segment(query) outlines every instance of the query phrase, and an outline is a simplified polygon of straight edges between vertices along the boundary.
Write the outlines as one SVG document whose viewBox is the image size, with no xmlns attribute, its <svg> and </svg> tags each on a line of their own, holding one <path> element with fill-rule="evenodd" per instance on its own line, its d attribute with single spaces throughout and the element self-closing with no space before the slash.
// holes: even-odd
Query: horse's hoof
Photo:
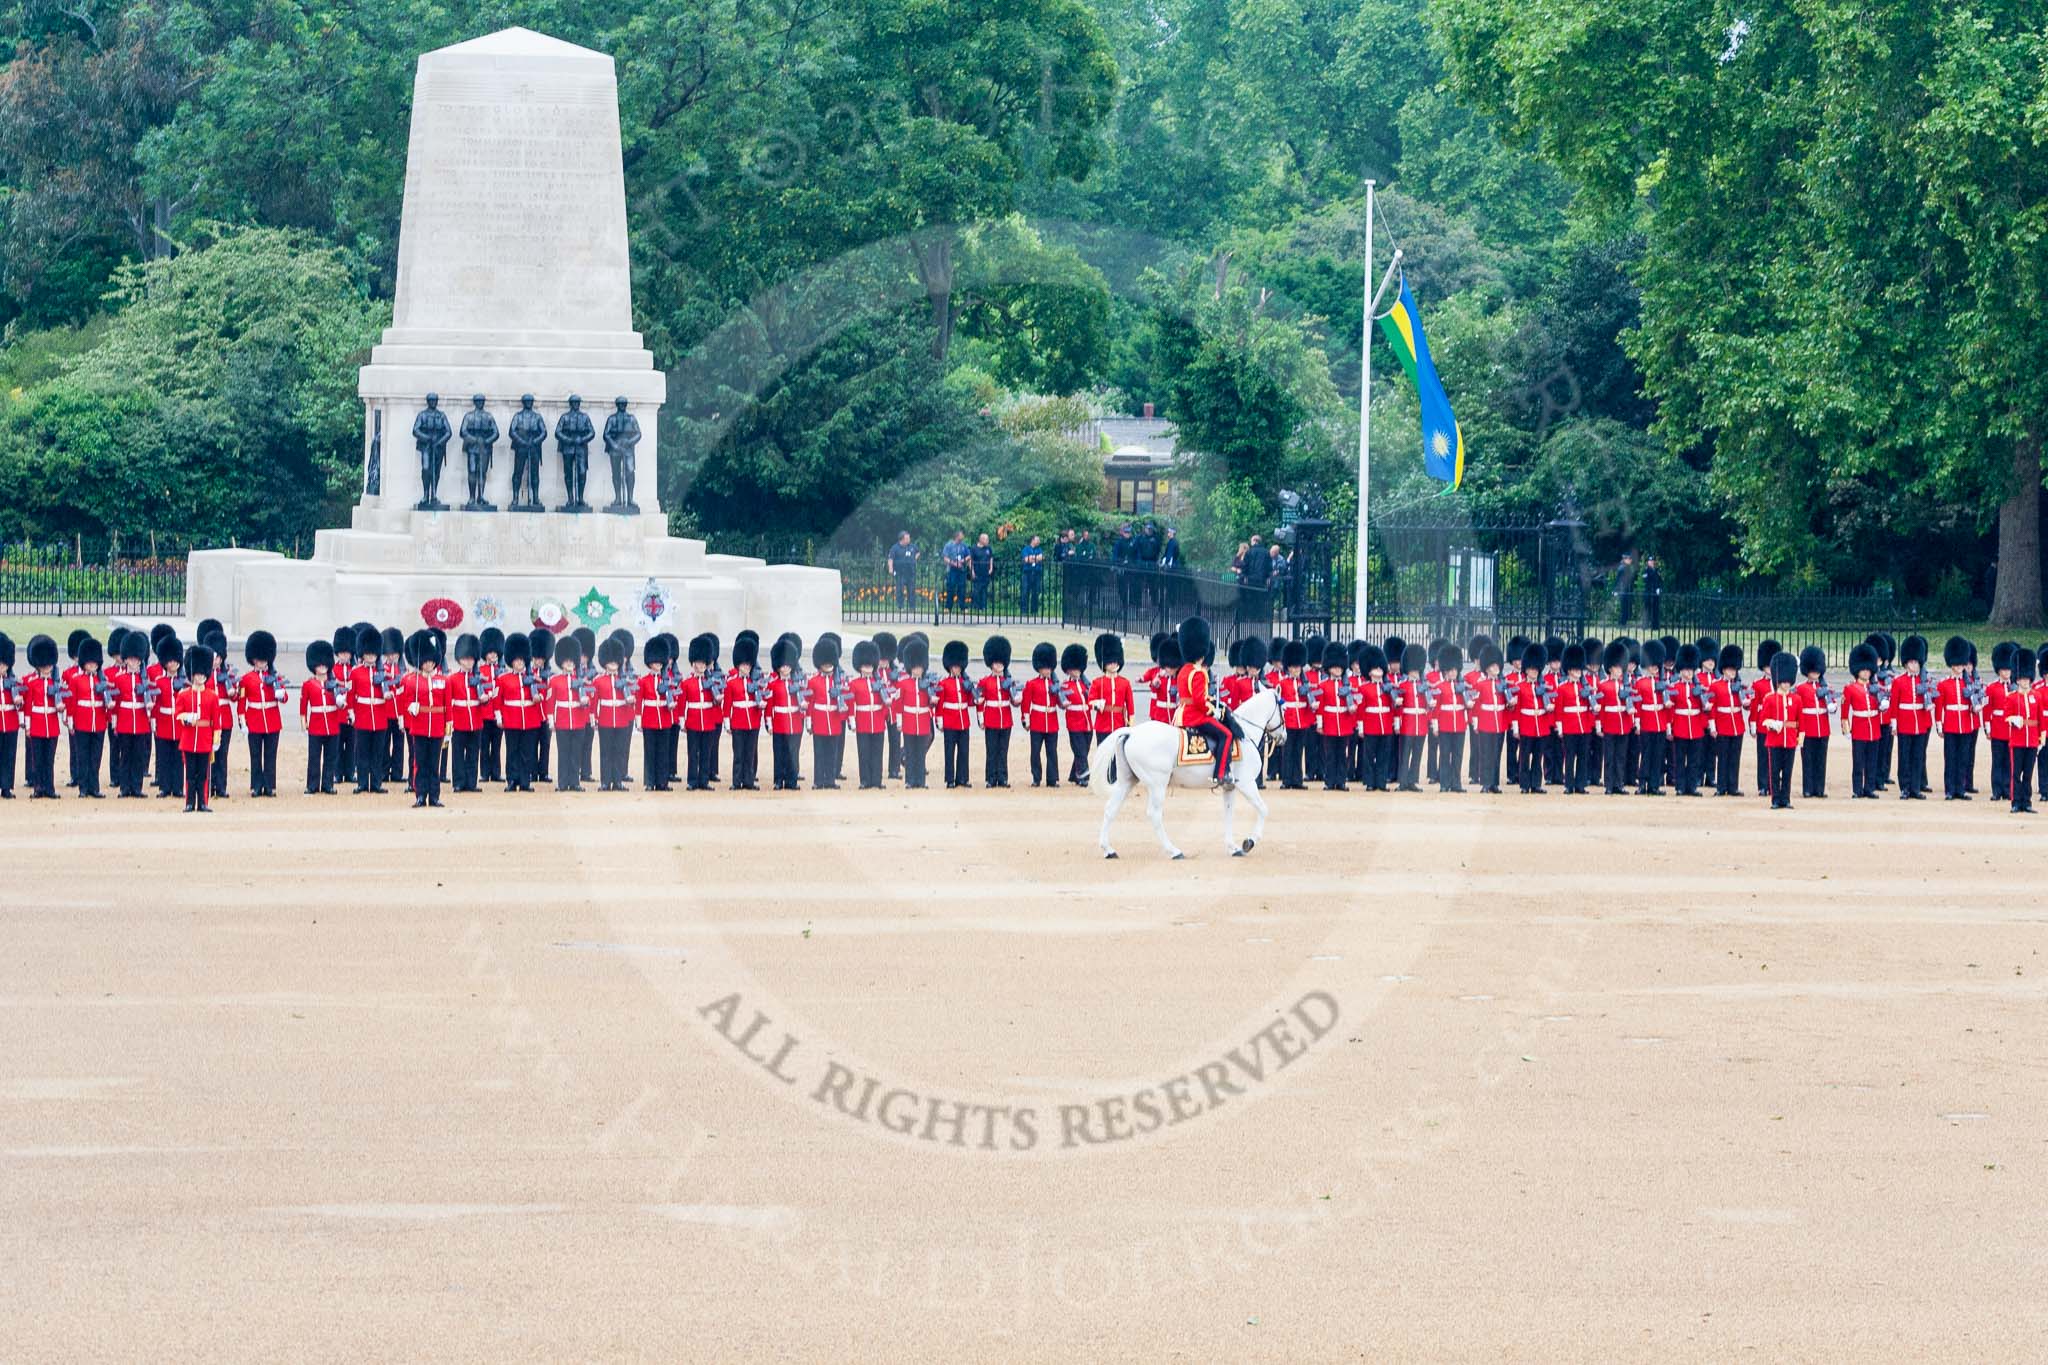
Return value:
<svg viewBox="0 0 2048 1365">
<path fill-rule="evenodd" d="M 1114 860 L 1118 858 L 1118 854 L 1112 850 L 1104 853 L 1105 860 Z"/>
<path fill-rule="evenodd" d="M 1186 856 L 1184 852 L 1175 851 L 1171 856 L 1172 860 L 1184 860 Z"/>
<path fill-rule="evenodd" d="M 1241 851 L 1248 854 L 1255 847 L 1255 841 L 1249 837 L 1242 841 Z"/>
<path fill-rule="evenodd" d="M 1243 849 L 1234 849 L 1230 851 L 1230 856 L 1237 858 L 1241 858 L 1247 855 Z"/>
</svg>

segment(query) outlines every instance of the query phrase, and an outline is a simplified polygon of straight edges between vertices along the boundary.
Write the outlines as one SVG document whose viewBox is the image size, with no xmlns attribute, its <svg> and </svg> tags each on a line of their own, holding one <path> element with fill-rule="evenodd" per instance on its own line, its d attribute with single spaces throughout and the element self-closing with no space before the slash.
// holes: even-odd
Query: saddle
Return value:
<svg viewBox="0 0 2048 1365">
<path fill-rule="evenodd" d="M 1180 747 L 1176 766 L 1213 766 L 1214 760 L 1208 739 L 1204 736 L 1190 730 L 1182 729 L 1180 733 Z M 1231 760 L 1235 761 L 1241 752 L 1242 744 L 1241 736 L 1234 736 L 1231 743 Z"/>
</svg>

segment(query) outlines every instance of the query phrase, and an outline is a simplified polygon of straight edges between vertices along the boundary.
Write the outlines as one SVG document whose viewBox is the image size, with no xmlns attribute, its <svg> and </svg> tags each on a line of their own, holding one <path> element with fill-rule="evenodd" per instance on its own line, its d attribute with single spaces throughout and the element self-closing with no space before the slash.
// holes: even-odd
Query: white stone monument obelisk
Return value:
<svg viewBox="0 0 2048 1365">
<path fill-rule="evenodd" d="M 615 70 L 612 57 L 515 27 L 423 55 L 417 65 L 392 323 L 359 374 L 365 413 L 363 490 L 347 529 L 319 531 L 310 561 L 239 549 L 198 552 L 188 566 L 187 616 L 221 618 L 238 638 L 259 627 L 296 646 L 356 619 L 417 629 L 425 602 L 446 598 L 464 609 L 463 631 L 490 624 L 527 629 L 535 612 L 601 598 L 619 611 L 600 631 L 623 625 L 689 635 L 708 628 L 728 637 L 744 626 L 814 634 L 838 621 L 838 573 L 706 553 L 703 542 L 670 537 L 658 498 L 657 416 L 667 384 L 632 324 L 630 264 Z M 478 394 L 500 430 L 484 492 L 496 512 L 422 511 L 422 473 L 411 430 L 432 392 L 456 433 Z M 526 394 L 546 424 L 538 511 L 513 512 L 511 422 Z M 640 423 L 634 515 L 611 513 L 613 481 L 601 434 L 620 397 Z M 574 394 L 599 434 L 590 447 L 585 513 L 565 512 L 564 466 L 553 432 Z M 453 510 L 466 500 L 465 462 L 459 435 L 450 440 L 435 496 Z M 648 622 L 649 585 L 668 611 Z"/>
</svg>

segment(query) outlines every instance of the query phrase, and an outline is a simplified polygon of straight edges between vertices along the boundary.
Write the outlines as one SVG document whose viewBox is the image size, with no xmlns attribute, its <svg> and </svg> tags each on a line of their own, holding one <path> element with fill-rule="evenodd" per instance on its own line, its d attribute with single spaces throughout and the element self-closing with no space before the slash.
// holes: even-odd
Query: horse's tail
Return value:
<svg viewBox="0 0 2048 1365">
<path fill-rule="evenodd" d="M 1123 758 L 1123 746 L 1130 733 L 1130 728 L 1126 726 L 1118 729 L 1105 736 L 1097 743 L 1090 756 L 1089 785 L 1091 791 L 1099 795 L 1107 795 L 1117 780 L 1117 762 Z"/>
</svg>

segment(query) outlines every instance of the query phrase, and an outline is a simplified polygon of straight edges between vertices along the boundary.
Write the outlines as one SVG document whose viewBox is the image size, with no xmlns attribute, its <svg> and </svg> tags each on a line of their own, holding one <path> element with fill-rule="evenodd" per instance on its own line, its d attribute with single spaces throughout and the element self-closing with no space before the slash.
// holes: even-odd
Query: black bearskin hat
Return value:
<svg viewBox="0 0 2048 1365">
<path fill-rule="evenodd" d="M 1280 659 L 1283 667 L 1291 669 L 1303 667 L 1306 662 L 1307 654 L 1304 642 L 1297 640 L 1288 640 L 1283 643 Z"/>
<path fill-rule="evenodd" d="M 532 660 L 537 664 L 544 664 L 556 656 L 554 634 L 543 627 L 534 627 L 527 634 Z"/>
<path fill-rule="evenodd" d="M 1489 641 L 1479 649 L 1477 657 L 1478 666 L 1482 672 L 1491 668 L 1499 668 L 1505 665 L 1503 650 Z"/>
<path fill-rule="evenodd" d="M 395 656 L 402 656 L 405 642 L 405 638 L 397 627 L 386 627 L 382 633 L 383 651 L 386 655 Z"/>
<path fill-rule="evenodd" d="M 1759 670 L 1772 670 L 1775 657 L 1783 647 L 1776 641 L 1769 638 L 1760 642 L 1757 650 L 1756 665 Z M 1885 657 L 1880 649 L 1880 658 Z"/>
<path fill-rule="evenodd" d="M 1241 664 L 1242 640 L 1232 640 L 1226 648 L 1226 665 L 1234 670 Z"/>
<path fill-rule="evenodd" d="M 476 634 L 466 633 L 459 636 L 455 643 L 453 655 L 457 662 L 473 662 L 480 658 L 480 643 Z"/>
<path fill-rule="evenodd" d="M 1185 661 L 1182 655 L 1178 641 L 1175 637 L 1170 636 L 1162 642 L 1158 661 L 1161 668 L 1170 675 L 1176 674 Z"/>
<path fill-rule="evenodd" d="M 1799 670 L 1801 674 L 1824 674 L 1826 670 L 1826 655 L 1820 647 L 1810 645 L 1802 649 L 1799 658 Z"/>
<path fill-rule="evenodd" d="M 683 658 L 683 646 L 678 637 L 672 632 L 661 632 L 655 637 L 662 645 L 664 662 L 672 665 Z M 797 653 L 797 660 L 800 664 L 802 652 L 801 640 L 793 634 L 788 637 L 793 643 Z"/>
<path fill-rule="evenodd" d="M 1032 666 L 1034 671 L 1054 669 L 1057 664 L 1058 654 L 1056 647 L 1048 642 L 1040 642 L 1033 647 Z"/>
<path fill-rule="evenodd" d="M 1898 643 L 1890 634 L 1881 632 L 1876 647 L 1881 663 L 1889 664 L 1898 652 Z"/>
<path fill-rule="evenodd" d="M 1681 644 L 1676 651 L 1675 666 L 1678 671 L 1690 673 L 1698 669 L 1701 657 L 1699 647 L 1694 644 Z"/>
<path fill-rule="evenodd" d="M 1266 657 L 1269 664 L 1278 664 L 1283 655 L 1286 639 L 1282 636 L 1276 635 L 1271 637 L 1267 643 L 1267 650 Z"/>
<path fill-rule="evenodd" d="M 203 640 L 214 634 L 225 634 L 222 622 L 216 618 L 205 618 L 197 623 L 196 632 L 197 637 Z"/>
<path fill-rule="evenodd" d="M 1263 671 L 1268 662 L 1267 641 L 1259 637 L 1249 637 L 1244 640 L 1240 656 L 1240 664 L 1256 671 Z"/>
<path fill-rule="evenodd" d="M 565 668 L 574 666 L 580 658 L 578 641 L 569 633 L 556 638 L 554 650 L 554 660 L 557 665 Z"/>
<path fill-rule="evenodd" d="M 1448 676 L 1456 674 L 1463 666 L 1464 655 L 1457 645 L 1447 642 L 1442 645 L 1436 657 L 1436 665 L 1440 673 Z"/>
<path fill-rule="evenodd" d="M 712 661 L 713 655 L 710 640 L 706 635 L 700 633 L 688 642 L 686 661 L 691 664 L 703 663 L 709 665 Z M 836 662 L 837 653 L 835 648 L 831 662 Z M 829 665 L 821 662 L 820 667 Z"/>
<path fill-rule="evenodd" d="M 1541 671 L 1550 659 L 1546 646 L 1538 643 L 1527 643 L 1523 649 L 1520 660 L 1521 666 L 1525 671 Z"/>
<path fill-rule="evenodd" d="M 15 646 L 10 636 L 0 631 L 0 666 L 4 666 L 10 669 L 14 666 L 16 658 Z"/>
<path fill-rule="evenodd" d="M 1545 662 L 1557 661 L 1561 663 L 1566 644 L 1562 637 L 1552 636 L 1547 636 L 1542 643 L 1545 654 Z"/>
<path fill-rule="evenodd" d="M 1159 663 L 1161 647 L 1167 638 L 1166 632 L 1156 632 L 1149 638 L 1149 656 L 1152 662 Z"/>
<path fill-rule="evenodd" d="M 1596 665 L 1603 658 L 1604 644 L 1601 639 L 1588 635 L 1579 642 L 1588 667 Z"/>
<path fill-rule="evenodd" d="M 628 629 L 622 627 L 613 630 L 606 638 L 617 643 L 622 651 L 622 660 L 624 664 L 629 664 L 637 652 L 637 643 L 632 632 Z"/>
<path fill-rule="evenodd" d="M 1698 658 L 1705 662 L 1713 661 L 1718 656 L 1720 648 L 1719 642 L 1715 637 L 1703 635 L 1695 641 Z"/>
<path fill-rule="evenodd" d="M 965 641 L 954 639 L 947 642 L 942 648 L 942 667 L 946 670 L 958 669 L 965 670 L 970 662 L 969 651 Z"/>
<path fill-rule="evenodd" d="M 593 630 L 585 625 L 569 632 L 576 642 L 582 659 L 594 658 L 598 641 Z"/>
<path fill-rule="evenodd" d="M 732 651 L 732 661 L 735 668 L 742 666 L 755 666 L 758 662 L 758 639 L 744 634 L 735 639 Z"/>
<path fill-rule="evenodd" d="M 771 668 L 778 672 L 785 667 L 794 668 L 798 661 L 799 655 L 796 646 L 787 638 L 779 638 L 771 645 L 770 656 Z M 655 642 L 650 642 L 651 649 Z"/>
<path fill-rule="evenodd" d="M 479 657 L 495 654 L 503 656 L 507 641 L 505 633 L 502 629 L 492 626 L 483 629 L 478 635 Z"/>
<path fill-rule="evenodd" d="M 1007 666 L 1011 661 L 1011 645 L 1005 636 L 992 635 L 985 642 L 983 649 L 983 661 L 986 666 L 993 668 L 999 665 Z"/>
<path fill-rule="evenodd" d="M 650 670 L 658 670 L 670 662 L 666 643 L 658 633 L 647 640 L 642 652 L 643 665 Z"/>
<path fill-rule="evenodd" d="M 1960 636 L 1951 636 L 1946 642 L 1944 648 L 1944 662 L 1947 667 L 1960 667 L 1970 662 L 1971 642 Z"/>
<path fill-rule="evenodd" d="M 1604 649 L 1601 660 L 1602 671 L 1624 668 L 1628 661 L 1628 646 L 1622 641 L 1618 639 L 1608 643 Z"/>
<path fill-rule="evenodd" d="M 148 657 L 150 647 L 148 638 L 142 631 L 130 630 L 123 639 L 120 656 L 123 660 L 142 661 Z"/>
<path fill-rule="evenodd" d="M 174 662 L 182 664 L 184 653 L 184 647 L 175 634 L 169 634 L 157 640 L 155 647 L 155 655 L 159 665 L 167 665 Z"/>
<path fill-rule="evenodd" d="M 1327 675 L 1341 674 L 1348 666 L 1348 653 L 1343 645 L 1334 641 L 1325 645 L 1320 665 Z"/>
<path fill-rule="evenodd" d="M 828 670 L 837 666 L 840 659 L 840 649 L 839 642 L 835 636 L 828 633 L 820 637 L 814 644 L 812 652 L 813 666 L 820 670 Z M 691 650 L 693 661 L 696 655 L 697 642 L 693 640 Z"/>
<path fill-rule="evenodd" d="M 875 632 L 872 638 L 880 661 L 884 663 L 893 663 L 897 660 L 899 652 L 899 643 L 897 638 L 892 632 Z"/>
<path fill-rule="evenodd" d="M 852 646 L 851 661 L 855 671 L 865 668 L 877 668 L 880 663 L 879 647 L 870 639 L 858 641 Z"/>
<path fill-rule="evenodd" d="M 417 666 L 428 646 L 428 642 L 424 629 L 413 632 L 402 641 L 401 652 L 402 661 L 409 666 Z"/>
<path fill-rule="evenodd" d="M 1663 648 L 1665 661 L 1672 661 L 1676 658 L 1679 642 L 1676 637 L 1668 634 L 1658 637 L 1658 641 Z"/>
<path fill-rule="evenodd" d="M 174 628 L 167 623 L 161 621 L 153 625 L 149 633 L 149 638 L 152 650 L 165 638 L 175 634 Z"/>
<path fill-rule="evenodd" d="M 1310 634 L 1304 641 L 1309 666 L 1318 666 L 1325 645 L 1329 642 L 1327 637 L 1321 634 Z"/>
<path fill-rule="evenodd" d="M 2012 672 L 2015 680 L 2025 679 L 2032 680 L 2037 676 L 2037 666 L 2038 660 L 2036 654 L 2022 646 L 2015 651 L 2012 661 Z"/>
<path fill-rule="evenodd" d="M 625 664 L 625 656 L 616 638 L 608 637 L 599 644 L 597 660 L 600 668 L 623 668 Z"/>
<path fill-rule="evenodd" d="M 1848 669 L 1852 677 L 1866 671 L 1875 673 L 1878 663 L 1875 649 L 1867 643 L 1859 643 L 1851 648 L 1848 659 Z"/>
<path fill-rule="evenodd" d="M 1209 624 L 1204 617 L 1192 616 L 1182 622 L 1176 634 L 1182 661 L 1188 664 L 1206 664 L 1213 655 L 1213 642 Z"/>
<path fill-rule="evenodd" d="M 355 634 L 354 651 L 356 657 L 366 659 L 383 653 L 383 633 L 372 627 L 358 627 Z"/>
<path fill-rule="evenodd" d="M 1419 643 L 1405 644 L 1401 658 L 1403 673 L 1420 675 L 1427 667 L 1427 656 L 1423 645 Z M 1394 637 L 1390 637 L 1390 646 L 1392 641 Z"/>
<path fill-rule="evenodd" d="M 314 640 L 307 645 L 306 660 L 309 670 L 330 669 L 335 665 L 334 653 L 331 643 L 325 640 Z"/>
<path fill-rule="evenodd" d="M 1061 652 L 1059 663 L 1060 671 L 1070 673 L 1086 671 L 1089 656 L 1086 647 L 1078 643 L 1069 643 Z"/>
<path fill-rule="evenodd" d="M 130 632 L 124 627 L 116 626 L 111 630 L 106 642 L 106 656 L 116 659 L 124 657 L 123 653 Z"/>
<path fill-rule="evenodd" d="M 1387 659 L 1380 647 L 1367 643 L 1360 651 L 1358 657 L 1358 666 L 1362 674 L 1369 676 L 1374 671 L 1384 671 L 1387 665 Z"/>
<path fill-rule="evenodd" d="M 2004 641 L 1995 645 L 1992 654 L 1992 665 L 1994 672 L 2010 669 L 2016 652 L 2019 647 L 2016 642 Z"/>
<path fill-rule="evenodd" d="M 1584 670 L 1586 663 L 1586 650 L 1582 644 L 1570 644 L 1565 647 L 1560 660 L 1561 666 L 1567 672 Z"/>
<path fill-rule="evenodd" d="M 103 647 L 98 639 L 88 636 L 84 640 L 80 641 L 76 658 L 77 665 L 82 668 L 91 665 L 104 665 Z"/>
<path fill-rule="evenodd" d="M 245 644 L 245 660 L 254 667 L 268 668 L 274 665 L 277 657 L 277 643 L 271 632 L 259 629 L 251 633 Z"/>
<path fill-rule="evenodd" d="M 225 668 L 227 657 L 226 637 L 219 631 L 202 638 L 201 642 L 213 653 L 217 666 Z"/>
<path fill-rule="evenodd" d="M 67 637 L 66 646 L 66 657 L 71 660 L 76 661 L 78 657 L 80 647 L 83 641 L 91 637 L 89 631 L 81 628 L 72 630 Z"/>
<path fill-rule="evenodd" d="M 506 638 L 503 658 L 506 663 L 512 665 L 522 664 L 530 662 L 532 657 L 531 639 L 524 633 L 513 633 Z"/>
<path fill-rule="evenodd" d="M 1744 652 L 1741 646 L 1736 644 L 1730 644 L 1722 647 L 1719 653 L 1719 669 L 1725 671 L 1740 671 L 1744 663 Z"/>
<path fill-rule="evenodd" d="M 1124 661 L 1124 657 L 1121 637 L 1113 633 L 1102 633 L 1097 636 L 1094 645 L 1094 656 L 1097 667 L 1105 672 L 1113 665 L 1120 667 Z"/>
<path fill-rule="evenodd" d="M 902 641 L 899 650 L 899 661 L 904 668 L 914 672 L 927 668 L 929 663 L 929 651 L 928 642 L 921 636 L 913 634 Z"/>
<path fill-rule="evenodd" d="M 722 645 L 720 638 L 716 633 L 706 631 L 703 635 L 710 650 L 709 662 L 713 668 L 717 667 Z"/>
<path fill-rule="evenodd" d="M 1902 665 L 1918 662 L 1924 666 L 1928 656 L 1928 643 L 1922 635 L 1911 634 L 1899 645 L 1898 656 Z"/>
<path fill-rule="evenodd" d="M 1641 666 L 1647 670 L 1654 670 L 1662 666 L 1666 659 L 1665 647 L 1661 639 L 1652 639 L 1642 642 L 1640 648 Z"/>
<path fill-rule="evenodd" d="M 212 673 L 214 666 L 214 655 L 210 648 L 202 644 L 196 644 L 189 647 L 186 653 L 185 664 L 185 672 L 195 679 L 201 679 Z M 54 653 L 54 642 L 51 647 Z"/>
<path fill-rule="evenodd" d="M 1798 662 L 1788 651 L 1780 650 L 1770 657 L 1770 676 L 1774 687 L 1796 682 L 1798 677 Z"/>
</svg>

